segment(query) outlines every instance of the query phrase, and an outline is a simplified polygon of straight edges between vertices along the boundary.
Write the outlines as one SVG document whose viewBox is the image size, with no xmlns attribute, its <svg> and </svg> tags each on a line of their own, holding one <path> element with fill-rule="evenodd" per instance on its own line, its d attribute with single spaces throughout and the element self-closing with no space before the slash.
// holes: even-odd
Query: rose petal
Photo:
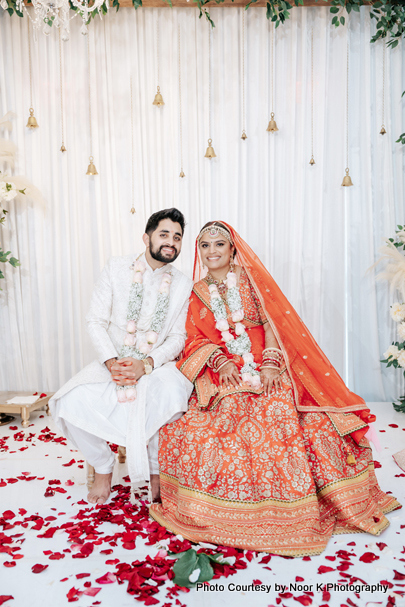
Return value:
<svg viewBox="0 0 405 607">
<path fill-rule="evenodd" d="M 48 565 L 37 564 L 33 566 L 32 565 L 31 571 L 36 574 L 40 573 L 46 569 L 47 567 L 48 569 Z"/>
<path fill-rule="evenodd" d="M 97 582 L 95 583 L 104 584 L 108 584 L 113 583 L 115 582 L 117 578 L 116 578 L 115 574 L 111 573 L 112 572 L 108 572 L 101 577 L 95 580 Z"/>
<path fill-rule="evenodd" d="M 374 561 L 379 559 L 380 557 L 371 552 L 365 552 L 359 559 L 360 561 L 366 563 L 370 563 Z"/>
<path fill-rule="evenodd" d="M 322 565 L 318 568 L 318 574 L 321 574 L 326 573 L 332 571 L 336 570 L 335 569 L 331 567 Z"/>
</svg>

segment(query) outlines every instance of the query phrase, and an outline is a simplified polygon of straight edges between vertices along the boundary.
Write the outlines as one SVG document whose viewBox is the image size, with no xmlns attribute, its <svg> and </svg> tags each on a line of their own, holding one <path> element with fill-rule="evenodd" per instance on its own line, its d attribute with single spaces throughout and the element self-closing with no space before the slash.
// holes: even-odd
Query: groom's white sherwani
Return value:
<svg viewBox="0 0 405 607">
<path fill-rule="evenodd" d="M 128 303 L 133 273 L 131 266 L 136 259 L 135 255 L 112 258 L 105 267 L 94 289 L 89 312 L 86 318 L 87 328 L 97 353 L 97 358 L 69 381 L 54 395 L 49 404 L 56 423 L 61 430 L 83 453 L 90 462 L 92 456 L 99 462 L 101 450 L 110 461 L 104 464 L 111 467 L 113 459 L 105 441 L 126 446 L 129 475 L 133 483 L 141 483 L 148 479 L 150 473 L 157 473 L 157 469 L 149 470 L 147 444 L 157 450 L 158 432 L 161 426 L 177 418 L 186 411 L 192 385 L 175 366 L 174 360 L 183 350 L 186 335 L 185 324 L 192 281 L 169 264 L 153 271 L 143 255 L 140 259 L 145 262 L 146 270 L 143 276 L 143 302 L 137 326 L 137 345 L 143 341 L 142 336 L 149 330 L 152 319 L 163 274 L 170 269 L 172 276 L 169 308 L 164 325 L 149 355 L 154 360 L 154 369 L 150 375 L 145 375 L 138 381 L 136 401 L 128 403 L 118 403 L 115 385 L 104 363 L 108 359 L 120 356 L 120 352 L 126 332 Z"/>
</svg>

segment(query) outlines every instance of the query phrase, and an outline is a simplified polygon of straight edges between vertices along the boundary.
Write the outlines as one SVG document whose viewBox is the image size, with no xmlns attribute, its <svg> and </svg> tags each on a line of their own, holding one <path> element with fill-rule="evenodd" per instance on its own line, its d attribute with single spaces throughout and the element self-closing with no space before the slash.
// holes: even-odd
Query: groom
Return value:
<svg viewBox="0 0 405 607">
<path fill-rule="evenodd" d="M 64 435 L 78 448 L 95 471 L 95 481 L 88 495 L 89 503 L 103 504 L 110 494 L 112 474 L 115 458 L 106 441 L 127 447 L 128 468 L 132 484 L 141 484 L 150 477 L 153 499 L 159 499 L 158 440 L 160 427 L 177 419 L 186 411 L 192 385 L 176 367 L 174 361 L 183 349 L 186 335 L 185 324 L 192 281 L 170 265 L 180 254 L 185 223 L 183 214 L 174 207 L 154 213 L 148 220 L 143 238 L 146 249 L 144 254 L 110 258 L 95 286 L 86 322 L 89 333 L 97 353 L 97 359 L 76 375 L 56 393 L 49 403 L 55 422 Z"/>
</svg>

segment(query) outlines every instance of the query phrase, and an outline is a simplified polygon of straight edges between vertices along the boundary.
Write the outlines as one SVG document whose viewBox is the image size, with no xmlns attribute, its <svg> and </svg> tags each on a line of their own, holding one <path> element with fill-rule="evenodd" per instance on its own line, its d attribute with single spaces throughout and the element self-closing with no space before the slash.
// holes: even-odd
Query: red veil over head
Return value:
<svg viewBox="0 0 405 607">
<path fill-rule="evenodd" d="M 296 408 L 301 411 L 322 411 L 337 414 L 355 412 L 366 423 L 375 420 L 362 398 L 350 391 L 314 339 L 308 329 L 259 259 L 249 246 L 232 227 L 225 222 L 220 221 L 230 232 L 236 248 L 235 263 L 244 268 L 262 304 L 266 317 L 272 328 L 282 350 L 288 371 L 293 383 Z M 193 278 L 196 283 L 203 277 L 203 269 L 198 249 L 198 237 L 195 248 L 194 273 Z"/>
</svg>

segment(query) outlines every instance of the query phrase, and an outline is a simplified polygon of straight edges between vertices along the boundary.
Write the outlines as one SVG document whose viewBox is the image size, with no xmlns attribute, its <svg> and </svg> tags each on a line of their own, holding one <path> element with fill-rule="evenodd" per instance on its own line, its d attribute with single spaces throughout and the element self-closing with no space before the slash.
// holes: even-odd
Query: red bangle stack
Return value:
<svg viewBox="0 0 405 607">
<path fill-rule="evenodd" d="M 207 363 L 210 368 L 216 373 L 218 373 L 221 368 L 226 364 L 229 362 L 228 359 L 221 349 L 214 351 Z"/>
<path fill-rule="evenodd" d="M 263 352 L 263 361 L 260 369 L 268 368 L 275 369 L 280 369 L 283 362 L 283 355 L 280 349 L 274 348 L 266 348 Z"/>
</svg>

